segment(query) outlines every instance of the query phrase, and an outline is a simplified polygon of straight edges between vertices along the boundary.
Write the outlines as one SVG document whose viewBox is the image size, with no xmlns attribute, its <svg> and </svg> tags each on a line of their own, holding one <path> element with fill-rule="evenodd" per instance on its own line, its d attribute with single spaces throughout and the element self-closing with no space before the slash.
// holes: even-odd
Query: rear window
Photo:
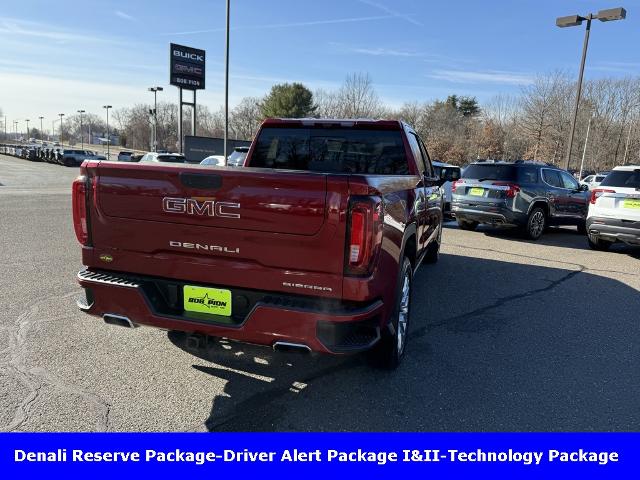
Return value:
<svg viewBox="0 0 640 480">
<path fill-rule="evenodd" d="M 405 175 L 409 174 L 407 161 L 400 131 L 327 128 L 319 129 L 297 128 L 264 128 L 259 134 L 251 161 L 251 167 L 302 170 L 331 173 L 375 174 Z"/>
<path fill-rule="evenodd" d="M 608 186 L 616 187 L 640 189 L 640 168 L 632 171 L 626 170 L 619 170 L 613 171 L 607 175 L 600 185 L 601 187 Z"/>
<path fill-rule="evenodd" d="M 485 165 L 479 164 L 471 164 L 464 170 L 462 178 L 480 180 L 517 181 L 517 167 L 510 165 L 489 164 Z"/>
<path fill-rule="evenodd" d="M 159 155 L 158 157 L 158 161 L 163 162 L 182 163 L 186 160 L 184 156 L 174 155 Z"/>
</svg>

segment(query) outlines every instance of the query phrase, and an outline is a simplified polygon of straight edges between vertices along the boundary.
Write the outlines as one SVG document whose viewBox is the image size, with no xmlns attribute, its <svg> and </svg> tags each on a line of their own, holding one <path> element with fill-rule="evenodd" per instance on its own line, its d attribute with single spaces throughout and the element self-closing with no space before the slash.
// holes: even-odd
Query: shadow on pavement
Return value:
<svg viewBox="0 0 640 480">
<path fill-rule="evenodd" d="M 421 268 L 415 278 L 411 335 L 403 366 L 391 373 L 370 368 L 363 356 L 341 357 L 276 353 L 267 348 L 220 340 L 198 351 L 196 355 L 210 364 L 193 366 L 199 371 L 228 381 L 223 394 L 212 397 L 212 410 L 204 425 L 211 431 L 469 431 L 640 430 L 640 383 L 637 371 L 640 363 L 640 292 L 621 282 L 589 273 L 453 255 L 442 255 L 439 264 Z M 184 335 L 171 332 L 168 336 L 176 346 L 184 349 Z"/>
</svg>

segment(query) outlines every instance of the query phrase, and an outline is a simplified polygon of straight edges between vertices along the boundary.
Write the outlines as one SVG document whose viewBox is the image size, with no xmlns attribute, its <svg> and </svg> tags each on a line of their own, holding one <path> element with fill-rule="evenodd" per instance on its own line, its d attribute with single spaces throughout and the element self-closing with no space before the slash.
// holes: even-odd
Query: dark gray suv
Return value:
<svg viewBox="0 0 640 480">
<path fill-rule="evenodd" d="M 521 228 L 528 238 L 536 240 L 540 237 L 548 225 L 576 225 L 581 233 L 586 233 L 585 224 L 589 201 L 589 192 L 568 172 L 553 166 L 537 162 L 517 161 L 513 162 L 477 162 L 470 165 L 464 170 L 461 178 L 452 185 L 452 213 L 462 229 L 473 230 L 481 223 L 500 226 Z"/>
</svg>

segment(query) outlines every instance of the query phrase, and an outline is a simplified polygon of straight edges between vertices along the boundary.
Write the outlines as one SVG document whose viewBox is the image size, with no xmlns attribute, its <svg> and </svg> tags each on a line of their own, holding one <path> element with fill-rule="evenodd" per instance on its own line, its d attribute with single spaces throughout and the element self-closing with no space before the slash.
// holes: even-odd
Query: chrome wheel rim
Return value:
<svg viewBox="0 0 640 480">
<path fill-rule="evenodd" d="M 530 225 L 530 231 L 531 235 L 535 237 L 539 236 L 544 228 L 544 214 L 540 211 L 536 211 L 531 218 Z"/>
<path fill-rule="evenodd" d="M 398 355 L 402 355 L 405 347 L 408 327 L 410 296 L 410 279 L 408 272 L 404 276 L 399 309 L 397 335 L 397 345 Z"/>
</svg>

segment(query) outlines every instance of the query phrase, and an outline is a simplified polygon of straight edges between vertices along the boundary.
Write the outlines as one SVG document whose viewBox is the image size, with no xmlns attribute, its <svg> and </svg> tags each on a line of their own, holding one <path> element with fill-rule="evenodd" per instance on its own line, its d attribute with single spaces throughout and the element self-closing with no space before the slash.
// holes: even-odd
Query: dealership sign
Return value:
<svg viewBox="0 0 640 480">
<path fill-rule="evenodd" d="M 172 43 L 170 46 L 170 84 L 185 89 L 196 90 L 205 88 L 205 51 Z"/>
</svg>

